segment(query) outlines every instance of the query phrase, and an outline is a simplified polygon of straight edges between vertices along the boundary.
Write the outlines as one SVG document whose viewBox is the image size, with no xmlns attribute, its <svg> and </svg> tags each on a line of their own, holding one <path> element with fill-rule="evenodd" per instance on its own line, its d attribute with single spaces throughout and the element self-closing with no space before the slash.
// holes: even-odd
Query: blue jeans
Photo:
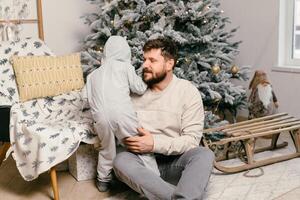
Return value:
<svg viewBox="0 0 300 200">
<path fill-rule="evenodd" d="M 171 156 L 155 155 L 161 176 L 156 175 L 155 173 L 145 167 L 141 159 L 136 154 L 129 152 L 122 152 L 117 155 L 114 161 L 114 171 L 117 177 L 137 192 L 144 195 L 149 199 L 167 200 L 180 199 L 186 199 L 191 200 L 202 199 L 206 187 L 213 167 L 214 155 L 212 151 L 203 147 L 198 147 L 188 151 L 181 155 Z"/>
</svg>

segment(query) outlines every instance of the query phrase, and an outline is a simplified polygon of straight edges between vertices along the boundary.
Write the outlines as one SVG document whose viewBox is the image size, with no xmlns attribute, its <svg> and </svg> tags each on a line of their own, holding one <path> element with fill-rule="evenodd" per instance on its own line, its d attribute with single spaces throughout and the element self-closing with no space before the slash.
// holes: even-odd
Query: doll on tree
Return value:
<svg viewBox="0 0 300 200">
<path fill-rule="evenodd" d="M 250 119 L 261 117 L 274 114 L 277 112 L 278 104 L 276 96 L 270 83 L 267 78 L 267 76 L 265 72 L 260 70 L 256 70 L 254 75 L 250 83 L 249 88 L 251 91 L 248 101 L 249 116 L 247 117 Z"/>
</svg>

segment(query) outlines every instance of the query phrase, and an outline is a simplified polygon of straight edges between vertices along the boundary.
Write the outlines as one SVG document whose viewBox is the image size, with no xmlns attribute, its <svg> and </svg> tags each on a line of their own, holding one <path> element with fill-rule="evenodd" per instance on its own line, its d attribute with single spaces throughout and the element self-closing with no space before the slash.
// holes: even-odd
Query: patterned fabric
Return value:
<svg viewBox="0 0 300 200">
<path fill-rule="evenodd" d="M 10 57 L 13 55 L 25 56 L 28 55 L 53 55 L 50 49 L 39 39 L 34 39 L 28 38 L 23 40 L 12 42 L 13 41 L 1 42 L 0 45 L 0 105 L 11 105 L 14 103 L 19 101 L 19 97 L 15 80 L 14 72 L 12 66 L 10 62 Z"/>
<path fill-rule="evenodd" d="M 97 136 L 93 134 L 93 122 L 89 110 L 83 109 L 83 101 L 80 92 L 72 92 L 53 97 L 47 97 L 20 103 L 18 92 L 15 81 L 15 75 L 9 60 L 12 55 L 28 56 L 37 55 L 53 55 L 47 46 L 40 39 L 27 39 L 16 42 L 4 42 L 0 43 L 0 105 L 12 105 L 10 120 L 10 140 L 12 145 L 7 154 L 13 151 L 12 155 L 16 162 L 18 170 L 24 179 L 28 181 L 35 179 L 40 174 L 48 170 L 57 164 L 65 160 L 75 152 L 81 142 L 85 142 L 91 144 L 100 142 Z"/>
<path fill-rule="evenodd" d="M 13 157 L 16 161 L 17 167 L 20 173 L 25 180 L 29 181 L 38 177 L 38 175 L 48 170 L 52 167 L 70 157 L 77 149 L 81 141 L 89 144 L 98 143 L 99 141 L 98 136 L 93 134 L 93 121 L 89 110 L 83 112 L 83 101 L 80 92 L 73 92 L 54 97 L 50 97 L 33 100 L 22 103 L 17 103 L 12 106 L 11 112 L 10 133 L 11 147 Z"/>
<path fill-rule="evenodd" d="M 11 58 L 16 78 L 16 80 L 20 97 L 20 101 L 24 102 L 25 101 L 38 98 L 50 96 L 54 96 L 75 90 L 79 90 L 84 86 L 83 75 L 80 58 L 80 53 L 75 54 L 60 56 L 14 56 Z"/>
</svg>

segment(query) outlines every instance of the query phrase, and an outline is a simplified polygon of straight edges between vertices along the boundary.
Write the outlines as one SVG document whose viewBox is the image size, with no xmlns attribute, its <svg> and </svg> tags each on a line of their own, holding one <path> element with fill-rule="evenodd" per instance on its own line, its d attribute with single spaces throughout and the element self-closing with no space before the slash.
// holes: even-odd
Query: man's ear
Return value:
<svg viewBox="0 0 300 200">
<path fill-rule="evenodd" d="M 174 59 L 168 59 L 166 63 L 167 65 L 167 70 L 170 71 L 172 70 L 175 64 Z"/>
</svg>

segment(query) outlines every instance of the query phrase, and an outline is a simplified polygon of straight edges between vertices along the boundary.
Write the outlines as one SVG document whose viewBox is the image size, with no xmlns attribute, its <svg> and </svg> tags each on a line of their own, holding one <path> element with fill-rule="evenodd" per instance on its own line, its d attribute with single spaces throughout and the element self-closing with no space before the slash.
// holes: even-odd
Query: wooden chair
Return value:
<svg viewBox="0 0 300 200">
<path fill-rule="evenodd" d="M 218 141 L 213 141 L 204 137 L 203 142 L 205 146 L 212 149 L 213 151 L 218 149 L 222 152 L 218 155 L 217 154 L 214 164 L 215 168 L 225 173 L 232 173 L 239 172 L 263 166 L 279 162 L 298 157 L 300 157 L 300 120 L 291 116 L 286 113 L 281 113 L 273 115 L 259 118 L 236 123 L 220 127 L 208 129 L 204 130 L 204 134 L 212 134 L 221 132 L 226 136 Z M 279 135 L 285 133 L 290 133 L 296 152 L 291 153 L 275 157 L 258 160 L 254 160 L 254 154 L 260 152 L 268 150 L 273 150 L 287 146 L 287 141 L 277 145 Z M 231 144 L 237 142 L 241 143 L 242 150 L 240 153 L 245 159 L 245 164 L 237 166 L 223 166 L 219 161 L 232 158 L 235 156 L 229 151 Z M 272 138 L 270 146 L 255 149 L 255 145 L 256 139 L 265 136 L 272 136 Z"/>
<path fill-rule="evenodd" d="M 6 155 L 6 153 L 10 146 L 9 130 L 10 114 L 10 106 L 0 106 L 0 142 L 2 142 L 2 145 L 0 145 L 0 167 Z M 53 188 L 54 200 L 59 200 L 59 194 L 58 190 L 57 177 L 55 167 L 53 167 L 50 169 L 50 173 L 52 188 Z"/>
</svg>

